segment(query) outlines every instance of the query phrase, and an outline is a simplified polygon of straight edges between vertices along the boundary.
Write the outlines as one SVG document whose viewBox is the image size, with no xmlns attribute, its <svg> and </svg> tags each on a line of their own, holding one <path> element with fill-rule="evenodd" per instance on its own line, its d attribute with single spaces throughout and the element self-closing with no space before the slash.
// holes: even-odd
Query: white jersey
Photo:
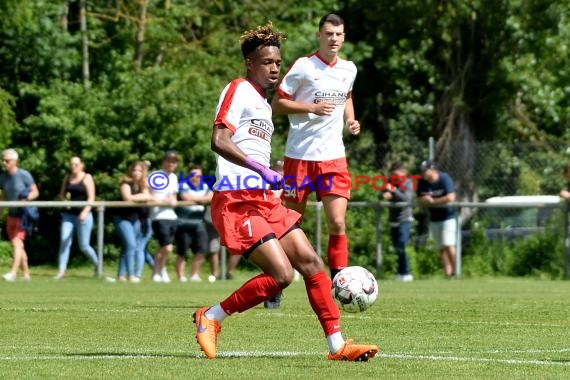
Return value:
<svg viewBox="0 0 570 380">
<path fill-rule="evenodd" d="M 159 189 L 151 187 L 151 195 L 158 200 L 164 200 L 170 195 L 175 195 L 179 192 L 178 178 L 175 173 L 169 173 L 168 178 L 164 177 L 165 172 L 161 171 L 155 171 L 149 175 L 149 178 L 157 178 L 161 180 L 154 185 L 159 187 Z M 151 217 L 152 220 L 177 220 L 177 215 L 172 207 L 168 206 L 156 206 L 152 208 Z"/>
<path fill-rule="evenodd" d="M 265 96 L 264 92 L 252 83 L 244 78 L 234 80 L 227 85 L 222 92 L 216 110 L 214 125 L 223 124 L 233 132 L 232 141 L 247 155 L 258 162 L 266 166 L 270 166 L 271 139 L 274 129 L 272 121 L 272 109 Z M 213 187 L 215 191 L 253 189 L 266 189 L 267 185 L 256 172 L 241 166 L 232 163 L 217 154 L 216 155 L 217 166 L 216 171 L 216 182 Z"/>
<path fill-rule="evenodd" d="M 286 147 L 285 156 L 296 159 L 311 161 L 325 161 L 345 157 L 345 151 L 343 142 L 344 110 L 348 93 L 352 90 L 357 72 L 356 67 L 353 62 L 337 58 L 334 63 L 326 62 L 319 54 L 315 53 L 307 57 L 299 58 L 292 66 L 283 78 L 277 89 L 281 97 L 303 103 L 311 103 L 332 102 L 337 106 L 331 115 L 321 116 L 312 113 L 304 114 L 300 113 L 288 115 L 290 125 Z"/>
</svg>

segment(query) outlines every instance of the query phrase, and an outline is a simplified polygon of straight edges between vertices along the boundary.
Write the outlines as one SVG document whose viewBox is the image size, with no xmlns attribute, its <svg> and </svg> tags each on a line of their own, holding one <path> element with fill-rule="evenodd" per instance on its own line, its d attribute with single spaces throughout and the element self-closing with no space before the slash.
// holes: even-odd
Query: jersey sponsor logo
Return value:
<svg viewBox="0 0 570 380">
<path fill-rule="evenodd" d="M 271 138 L 274 128 L 272 125 L 262 120 L 255 119 L 251 120 L 250 127 L 248 131 L 250 135 L 263 139 L 267 141 L 271 141 Z"/>
<path fill-rule="evenodd" d="M 345 92 L 342 91 L 330 90 L 315 91 L 315 98 L 314 103 L 318 104 L 321 103 L 331 103 L 336 105 L 340 105 L 344 104 L 347 96 Z"/>
</svg>

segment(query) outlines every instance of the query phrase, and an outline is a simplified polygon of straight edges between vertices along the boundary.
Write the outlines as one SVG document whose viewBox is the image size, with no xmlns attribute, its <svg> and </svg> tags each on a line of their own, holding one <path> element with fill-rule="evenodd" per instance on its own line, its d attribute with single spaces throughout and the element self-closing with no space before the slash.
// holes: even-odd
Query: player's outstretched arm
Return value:
<svg viewBox="0 0 570 380">
<path fill-rule="evenodd" d="M 303 103 L 282 97 L 279 93 L 276 93 L 272 101 L 271 105 L 274 114 L 295 114 L 312 113 L 320 116 L 329 115 L 334 111 L 335 106 L 331 103 Z"/>
<path fill-rule="evenodd" d="M 214 125 L 211 141 L 211 146 L 212 150 L 227 160 L 237 165 L 243 166 L 256 172 L 262 176 L 267 180 L 272 181 L 279 181 L 282 176 L 268 167 L 265 166 L 246 155 L 232 140 L 233 132 L 223 124 Z"/>
</svg>

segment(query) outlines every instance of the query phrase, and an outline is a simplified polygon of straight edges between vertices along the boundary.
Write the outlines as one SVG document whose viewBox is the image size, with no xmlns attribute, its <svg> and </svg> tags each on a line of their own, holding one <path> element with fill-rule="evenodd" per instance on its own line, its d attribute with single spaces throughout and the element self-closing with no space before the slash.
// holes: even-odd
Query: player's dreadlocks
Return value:
<svg viewBox="0 0 570 380">
<path fill-rule="evenodd" d="M 281 40 L 285 39 L 284 34 L 274 29 L 271 20 L 264 26 L 258 26 L 256 29 L 247 31 L 241 36 L 240 40 L 242 53 L 245 58 L 260 47 L 273 46 L 280 48 L 280 44 Z"/>
</svg>

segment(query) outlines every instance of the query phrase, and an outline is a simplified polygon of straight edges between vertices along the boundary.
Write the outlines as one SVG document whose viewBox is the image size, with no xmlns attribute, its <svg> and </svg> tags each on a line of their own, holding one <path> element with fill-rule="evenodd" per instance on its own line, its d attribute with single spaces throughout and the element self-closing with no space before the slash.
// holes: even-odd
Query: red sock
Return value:
<svg viewBox="0 0 570 380">
<path fill-rule="evenodd" d="M 219 304 L 225 312 L 230 315 L 236 312 L 242 312 L 251 308 L 265 301 L 278 293 L 281 289 L 273 277 L 267 274 L 261 274 L 245 282 L 241 287 Z"/>
<path fill-rule="evenodd" d="M 330 269 L 335 270 L 339 270 L 348 266 L 348 243 L 346 235 L 330 235 L 329 239 L 327 255 L 328 263 Z"/>
<path fill-rule="evenodd" d="M 331 281 L 323 271 L 315 274 L 309 277 L 305 278 L 305 284 L 308 297 L 311 305 L 320 322 L 326 337 L 340 330 L 340 314 L 338 306 L 335 304 L 331 294 Z"/>
</svg>

